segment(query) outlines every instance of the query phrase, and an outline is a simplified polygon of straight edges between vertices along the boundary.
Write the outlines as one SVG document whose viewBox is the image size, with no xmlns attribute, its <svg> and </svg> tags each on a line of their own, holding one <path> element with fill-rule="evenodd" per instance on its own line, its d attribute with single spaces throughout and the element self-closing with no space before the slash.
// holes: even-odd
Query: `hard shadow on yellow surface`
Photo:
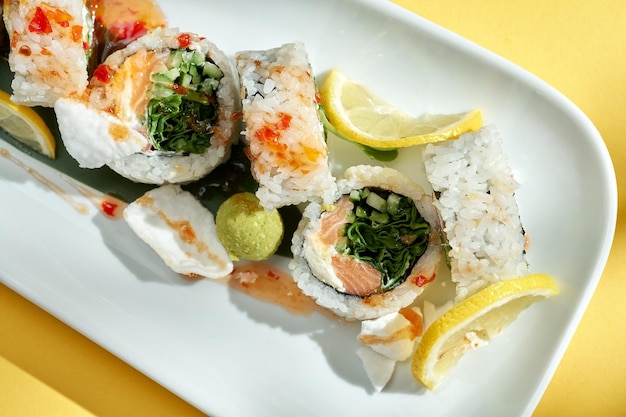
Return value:
<svg viewBox="0 0 626 417">
<path fill-rule="evenodd" d="M 89 417 L 93 415 L 100 417 L 127 417 L 135 416 L 168 417 L 172 416 L 199 417 L 205 415 L 114 356 L 3 285 L 0 285 L 0 358 L 11 363 L 0 368 L 10 370 L 11 374 L 0 372 L 0 387 L 6 386 L 17 387 L 22 395 L 32 395 L 31 402 L 22 402 L 13 397 L 10 410 L 5 408 L 7 403 L 0 402 L 0 416 L 13 417 Z M 35 408 L 38 412 L 33 415 L 32 410 L 39 405 L 48 404 L 48 408 Z M 62 407 L 63 413 L 56 407 L 52 403 Z M 0 391 L 0 401 L 3 395 Z"/>
<path fill-rule="evenodd" d="M 66 397 L 35 378 L 6 359 L 0 356 L 0 401 L 1 407 L 0 416 L 14 416 L 29 415 L 33 416 L 50 415 L 51 408 L 58 415 L 70 417 L 93 417 L 95 416 Z"/>
</svg>

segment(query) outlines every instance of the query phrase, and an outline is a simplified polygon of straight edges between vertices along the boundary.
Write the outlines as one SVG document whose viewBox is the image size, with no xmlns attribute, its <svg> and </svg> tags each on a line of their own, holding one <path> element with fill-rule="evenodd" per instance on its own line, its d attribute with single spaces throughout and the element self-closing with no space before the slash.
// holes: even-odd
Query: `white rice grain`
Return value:
<svg viewBox="0 0 626 417">
<path fill-rule="evenodd" d="M 478 132 L 466 133 L 458 139 L 426 146 L 423 156 L 427 177 L 438 197 L 434 202 L 443 223 L 443 232 L 448 241 L 452 280 L 457 284 L 457 301 L 463 299 L 496 281 L 525 275 L 528 271 L 524 248 L 525 240 L 518 207 L 514 194 L 519 185 L 514 176 L 502 147 L 502 139 L 494 127 L 485 127 Z"/>
<path fill-rule="evenodd" d="M 282 206 L 312 201 L 331 202 L 336 189 L 335 181 L 331 174 L 323 127 L 319 119 L 315 85 L 307 55 L 301 43 L 293 43 L 265 51 L 243 51 L 236 54 L 236 62 L 242 88 L 244 131 L 248 155 L 251 161 L 252 174 L 260 185 L 256 194 L 264 208 L 270 210 Z"/>
</svg>

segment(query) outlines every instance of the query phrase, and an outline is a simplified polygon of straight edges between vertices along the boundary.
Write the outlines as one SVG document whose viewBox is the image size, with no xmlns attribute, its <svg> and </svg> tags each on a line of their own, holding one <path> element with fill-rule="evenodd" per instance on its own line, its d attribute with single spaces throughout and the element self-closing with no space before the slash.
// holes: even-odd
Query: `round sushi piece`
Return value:
<svg viewBox="0 0 626 417">
<path fill-rule="evenodd" d="M 175 28 L 158 28 L 108 56 L 95 70 L 89 84 L 88 94 L 80 100 L 60 100 L 55 107 L 63 141 L 68 151 L 84 168 L 96 168 L 106 164 L 121 175 L 137 182 L 156 184 L 189 182 L 202 177 L 229 158 L 231 146 L 237 137 L 233 132 L 233 122 L 238 107 L 235 100 L 238 93 L 233 69 L 227 56 L 211 42 L 193 33 L 181 32 Z M 95 127 L 85 132 L 85 123 Z"/>
<path fill-rule="evenodd" d="M 338 190 L 334 204 L 328 207 L 312 201 L 304 210 L 302 219 L 292 239 L 292 251 L 295 258 L 289 263 L 293 278 L 304 293 L 315 299 L 318 304 L 349 320 L 369 320 L 397 311 L 411 304 L 423 292 L 425 285 L 434 280 L 443 256 L 438 217 L 430 196 L 425 194 L 422 188 L 405 175 L 391 168 L 364 165 L 347 168 L 343 179 L 338 182 Z"/>
<path fill-rule="evenodd" d="M 43 2 L 16 0 L 6 0 L 3 4 L 3 20 L 10 40 L 9 65 L 14 74 L 12 85 L 12 100 L 17 103 L 30 106 L 41 106 L 52 107 L 58 98 L 83 94 L 88 82 L 88 70 L 87 65 L 93 31 L 93 24 L 88 9 L 83 0 L 50 0 Z"/>
</svg>

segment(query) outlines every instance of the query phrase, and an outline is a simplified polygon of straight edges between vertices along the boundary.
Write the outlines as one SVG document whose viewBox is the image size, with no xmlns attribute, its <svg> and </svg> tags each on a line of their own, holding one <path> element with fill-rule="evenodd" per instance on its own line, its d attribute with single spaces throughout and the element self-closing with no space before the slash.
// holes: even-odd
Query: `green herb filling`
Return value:
<svg viewBox="0 0 626 417">
<path fill-rule="evenodd" d="M 372 266 L 382 274 L 381 292 L 387 291 L 404 282 L 415 264 L 427 248 L 430 229 L 430 225 L 419 213 L 412 199 L 385 190 L 365 188 L 351 193 L 349 197 L 354 204 L 353 212 L 349 216 L 344 235 L 337 247 L 337 251 L 351 256 Z"/>
<path fill-rule="evenodd" d="M 148 103 L 147 118 L 148 131 L 155 149 L 177 153 L 203 153 L 210 145 L 213 124 L 218 116 L 218 105 L 215 93 L 224 74 L 211 60 L 199 51 L 176 49 L 171 52 L 167 64 L 163 70 L 152 75 L 153 84 L 149 94 L 151 98 Z"/>
</svg>

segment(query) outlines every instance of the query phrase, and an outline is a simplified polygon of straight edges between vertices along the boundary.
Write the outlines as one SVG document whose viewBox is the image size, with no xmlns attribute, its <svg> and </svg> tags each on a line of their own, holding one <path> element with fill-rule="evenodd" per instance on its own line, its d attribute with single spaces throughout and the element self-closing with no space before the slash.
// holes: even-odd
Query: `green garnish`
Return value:
<svg viewBox="0 0 626 417">
<path fill-rule="evenodd" d="M 152 76 L 153 85 L 150 92 L 151 99 L 148 104 L 147 116 L 148 132 L 156 149 L 178 153 L 203 153 L 210 145 L 213 124 L 217 118 L 218 110 L 216 91 L 223 74 L 219 68 L 201 53 L 197 51 L 177 49 L 172 51 L 165 68 Z"/>
<path fill-rule="evenodd" d="M 367 188 L 356 192 L 352 192 L 348 198 L 355 203 L 352 220 L 346 227 L 344 233 L 347 240 L 337 247 L 338 251 L 351 256 L 372 266 L 382 274 L 382 280 L 381 291 L 387 291 L 402 283 L 406 278 L 415 264 L 427 249 L 430 226 L 418 211 L 413 201 L 409 198 L 384 190 Z"/>
</svg>

